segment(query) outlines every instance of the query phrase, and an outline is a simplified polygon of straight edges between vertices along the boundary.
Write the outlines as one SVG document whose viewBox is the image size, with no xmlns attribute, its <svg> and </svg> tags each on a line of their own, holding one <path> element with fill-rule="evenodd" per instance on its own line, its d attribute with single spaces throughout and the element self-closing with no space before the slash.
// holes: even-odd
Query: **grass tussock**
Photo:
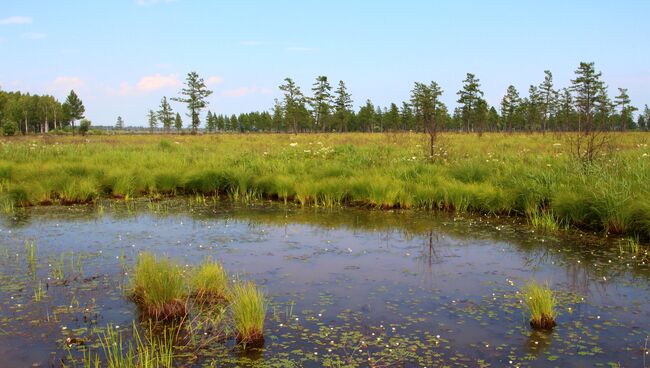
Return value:
<svg viewBox="0 0 650 368">
<path fill-rule="evenodd" d="M 142 313 L 147 317 L 157 320 L 177 319 L 184 317 L 187 313 L 186 299 L 187 295 L 183 274 L 179 266 L 167 259 L 159 259 L 151 253 L 142 253 L 138 255 L 132 281 L 131 297 L 138 305 Z"/>
<path fill-rule="evenodd" d="M 232 298 L 232 293 L 230 289 L 229 277 L 226 271 L 220 263 L 208 260 L 199 266 L 192 279 L 192 291 L 197 300 L 202 303 L 215 304 L 221 304 L 228 303 Z"/>
<path fill-rule="evenodd" d="M 237 333 L 237 341 L 246 346 L 257 346 L 263 344 L 264 340 L 263 331 L 267 308 L 266 296 L 253 282 L 247 281 L 236 283 L 233 287 L 233 301 L 231 306 L 231 310 L 235 329 Z"/>
<path fill-rule="evenodd" d="M 549 330 L 556 326 L 555 317 L 555 309 L 556 301 L 553 292 L 547 284 L 543 285 L 533 281 L 527 284 L 522 290 L 524 301 L 530 314 L 530 325 L 535 329 Z"/>
</svg>

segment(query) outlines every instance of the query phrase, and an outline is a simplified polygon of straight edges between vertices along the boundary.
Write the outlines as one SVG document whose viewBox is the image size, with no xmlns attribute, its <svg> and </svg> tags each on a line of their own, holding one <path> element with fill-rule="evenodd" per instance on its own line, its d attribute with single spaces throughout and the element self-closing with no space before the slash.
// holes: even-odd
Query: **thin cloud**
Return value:
<svg viewBox="0 0 650 368">
<path fill-rule="evenodd" d="M 57 90 L 65 90 L 78 89 L 84 85 L 84 81 L 80 78 L 75 76 L 60 76 L 55 78 L 51 84 L 52 89 Z"/>
<path fill-rule="evenodd" d="M 303 47 L 291 46 L 286 48 L 287 51 L 296 52 L 307 52 L 314 51 L 317 49 L 307 47 Z"/>
<path fill-rule="evenodd" d="M 215 85 L 223 82 L 223 78 L 219 76 L 210 76 L 206 81 L 206 85 Z"/>
<path fill-rule="evenodd" d="M 34 40 L 43 39 L 47 37 L 47 34 L 38 32 L 29 32 L 22 35 L 25 36 L 23 37 Z"/>
<path fill-rule="evenodd" d="M 223 91 L 221 94 L 223 97 L 238 98 L 254 94 L 271 94 L 273 90 L 269 88 L 247 87 L 240 87 L 236 89 Z"/>
<path fill-rule="evenodd" d="M 159 73 L 154 74 L 154 75 L 142 77 L 134 86 L 126 82 L 120 83 L 117 93 L 122 96 L 126 96 L 140 94 L 144 94 L 153 91 L 169 88 L 176 88 L 181 86 L 182 84 L 177 74 L 162 75 Z"/>
<path fill-rule="evenodd" d="M 30 24 L 32 23 L 32 19 L 31 17 L 21 16 L 10 16 L 10 17 L 2 19 L 0 19 L 0 25 L 15 25 L 26 24 Z"/>
</svg>

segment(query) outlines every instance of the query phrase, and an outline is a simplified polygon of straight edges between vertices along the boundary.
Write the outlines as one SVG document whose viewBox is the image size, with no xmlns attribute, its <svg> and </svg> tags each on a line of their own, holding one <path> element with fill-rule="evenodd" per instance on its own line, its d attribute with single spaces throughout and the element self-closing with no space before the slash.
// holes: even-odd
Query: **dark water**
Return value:
<svg viewBox="0 0 650 368">
<path fill-rule="evenodd" d="M 510 220 L 442 215 L 420 212 L 383 212 L 345 209 L 332 211 L 276 206 L 233 207 L 227 204 L 197 205 L 185 200 L 152 204 L 123 204 L 106 202 L 100 207 L 49 207 L 29 209 L 14 218 L 4 218 L 0 230 L 0 367 L 69 366 L 82 355 L 76 346 L 68 350 L 64 341 L 69 337 L 84 340 L 87 346 L 96 346 L 96 331 L 112 324 L 128 330 L 137 316 L 135 307 L 123 294 L 137 252 L 145 250 L 171 257 L 189 268 L 208 256 L 221 261 L 231 273 L 254 280 L 265 289 L 272 301 L 265 326 L 266 344 L 262 351 L 244 354 L 231 340 L 191 349 L 191 358 L 178 359 L 180 366 L 347 366 L 400 367 L 476 366 L 563 367 L 607 366 L 642 367 L 650 360 L 644 348 L 650 329 L 650 269 L 647 256 L 620 250 L 615 239 L 576 233 L 543 234 Z M 528 280 L 546 281 L 556 290 L 559 303 L 558 327 L 550 334 L 531 332 L 518 290 Z M 34 240 L 37 249 L 34 273 L 26 260 L 25 240 Z M 54 272 L 63 269 L 65 282 L 54 280 Z M 39 284 L 44 293 L 37 298 Z"/>
</svg>

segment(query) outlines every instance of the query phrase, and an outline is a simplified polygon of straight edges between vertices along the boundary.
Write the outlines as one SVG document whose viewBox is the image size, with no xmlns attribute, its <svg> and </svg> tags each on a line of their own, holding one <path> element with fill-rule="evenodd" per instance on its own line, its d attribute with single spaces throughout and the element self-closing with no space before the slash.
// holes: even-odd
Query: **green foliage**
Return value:
<svg viewBox="0 0 650 368">
<path fill-rule="evenodd" d="M 91 121 L 87 119 L 84 119 L 80 121 L 79 126 L 79 131 L 81 135 L 85 135 L 89 132 L 91 124 Z"/>
<path fill-rule="evenodd" d="M 14 121 L 6 121 L 2 126 L 2 134 L 6 136 L 12 136 L 16 134 L 19 130 L 18 124 Z"/>
</svg>

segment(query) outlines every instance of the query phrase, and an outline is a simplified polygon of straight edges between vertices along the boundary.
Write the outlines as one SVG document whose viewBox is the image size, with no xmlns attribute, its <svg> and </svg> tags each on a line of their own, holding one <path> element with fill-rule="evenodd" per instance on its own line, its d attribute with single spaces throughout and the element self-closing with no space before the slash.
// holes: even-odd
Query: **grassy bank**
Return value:
<svg viewBox="0 0 650 368">
<path fill-rule="evenodd" d="M 234 200 L 254 200 L 264 198 L 310 206 L 363 206 L 371 208 L 421 208 L 525 216 L 543 228 L 573 226 L 602 231 L 650 236 L 650 151 L 647 144 L 649 135 L 641 133 L 614 134 L 613 145 L 592 164 L 584 165 L 572 157 L 567 135 L 487 134 L 480 138 L 475 135 L 447 134 L 440 139 L 432 163 L 428 153 L 427 136 L 415 134 L 342 134 L 269 135 L 263 134 L 191 136 L 160 135 L 146 136 L 64 137 L 25 137 L 1 140 L 0 149 L 0 202 L 6 212 L 20 206 L 56 203 L 68 204 L 90 202 L 100 197 L 131 198 L 138 196 L 159 197 L 182 194 L 227 196 Z"/>
</svg>

